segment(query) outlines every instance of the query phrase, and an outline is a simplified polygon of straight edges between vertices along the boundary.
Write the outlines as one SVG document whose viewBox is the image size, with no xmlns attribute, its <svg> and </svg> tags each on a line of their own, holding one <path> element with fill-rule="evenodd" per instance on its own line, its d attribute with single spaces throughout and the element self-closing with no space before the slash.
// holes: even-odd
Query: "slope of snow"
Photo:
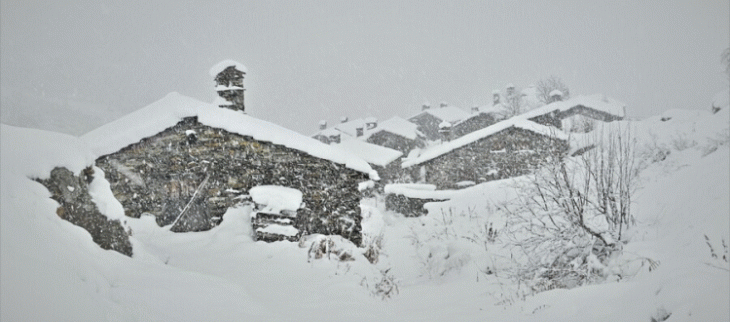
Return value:
<svg viewBox="0 0 730 322">
<path fill-rule="evenodd" d="M 621 117 L 625 117 L 625 104 L 619 102 L 615 100 L 608 98 L 601 94 L 593 94 L 595 95 L 579 96 L 563 101 L 559 101 L 531 110 L 515 117 L 527 119 L 537 116 L 547 114 L 554 111 L 566 111 L 572 108 L 580 105 L 589 108 L 607 113 L 613 115 Z"/>
<path fill-rule="evenodd" d="M 190 98 L 177 93 L 170 93 L 162 99 L 132 113 L 89 132 L 80 137 L 89 145 L 96 156 L 101 156 L 115 152 L 146 137 L 152 136 L 169 127 L 173 126 L 186 117 L 197 116 L 200 123 L 243 135 L 252 137 L 257 140 L 270 142 L 301 151 L 316 157 L 342 164 L 351 169 L 369 174 L 373 172 L 368 163 L 353 155 L 331 147 L 316 140 L 279 126 L 235 111 L 225 109 Z"/>
<path fill-rule="evenodd" d="M 346 139 L 341 141 L 341 143 L 332 145 L 334 147 L 342 149 L 359 157 L 369 163 L 378 166 L 384 167 L 402 156 L 402 152 L 374 144 L 367 143 L 367 142 L 355 139 Z"/>
<path fill-rule="evenodd" d="M 432 115 L 439 119 L 443 121 L 454 123 L 467 118 L 471 115 L 469 113 L 455 106 L 449 105 L 443 107 L 433 107 L 425 110 L 415 115 L 416 116 L 424 113 Z"/>
<path fill-rule="evenodd" d="M 379 124 L 376 128 L 369 131 L 364 138 L 365 140 L 372 135 L 379 132 L 384 131 L 399 135 L 403 137 L 411 140 L 415 140 L 419 135 L 421 135 L 417 128 L 418 126 L 414 123 L 408 121 L 402 118 L 395 116 Z"/>
</svg>

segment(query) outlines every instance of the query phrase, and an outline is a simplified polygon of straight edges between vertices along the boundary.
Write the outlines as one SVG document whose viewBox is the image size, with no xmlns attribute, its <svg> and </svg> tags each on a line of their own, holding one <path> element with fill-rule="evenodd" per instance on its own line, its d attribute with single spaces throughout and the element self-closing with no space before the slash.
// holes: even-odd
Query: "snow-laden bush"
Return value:
<svg viewBox="0 0 730 322">
<path fill-rule="evenodd" d="M 629 131 L 618 126 L 608 132 L 594 131 L 592 140 L 595 147 L 578 156 L 570 157 L 553 156 L 541 165 L 530 175 L 514 181 L 518 194 L 517 198 L 504 204 L 503 211 L 508 214 L 508 222 L 505 233 L 517 267 L 510 273 L 516 279 L 527 282 L 534 292 L 538 292 L 555 288 L 569 288 L 600 281 L 612 273 L 613 259 L 620 252 L 625 231 L 635 222 L 631 213 L 632 195 L 636 187 L 636 180 L 641 164 L 637 161 L 636 144 Z"/>
</svg>

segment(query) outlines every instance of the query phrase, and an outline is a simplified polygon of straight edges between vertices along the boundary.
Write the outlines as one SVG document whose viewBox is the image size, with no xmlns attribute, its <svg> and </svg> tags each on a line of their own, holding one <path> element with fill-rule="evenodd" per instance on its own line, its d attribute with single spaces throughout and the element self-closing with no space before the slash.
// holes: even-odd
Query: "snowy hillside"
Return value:
<svg viewBox="0 0 730 322">
<path fill-rule="evenodd" d="M 611 260 L 611 267 L 596 265 L 592 268 L 605 271 L 606 280 L 586 286 L 533 293 L 521 282 L 511 278 L 517 267 L 505 232 L 510 221 L 500 210 L 500 205 L 516 197 L 515 184 L 524 178 L 487 182 L 454 193 L 450 201 L 426 204 L 429 215 L 412 219 L 385 209 L 381 196 L 362 201 L 364 248 L 358 248 L 341 237 L 311 236 L 298 243 L 285 242 L 267 243 L 252 241 L 249 206 L 227 210 L 221 225 L 202 233 L 173 233 L 158 227 L 152 217 L 124 218 L 123 226 L 130 232 L 135 255 L 131 258 L 97 247 L 86 231 L 59 218 L 49 192 L 32 178 L 46 178 L 54 166 L 65 166 L 76 174 L 94 163 L 94 154 L 86 141 L 67 135 L 2 125 L 0 189 L 1 321 L 289 321 L 294 320 L 343 321 L 650 321 L 730 321 L 730 253 L 730 115 L 726 107 L 716 114 L 675 110 L 638 122 L 630 122 L 645 166 L 640 174 L 632 208 L 636 223 L 629 229 L 621 253 Z M 104 177 L 96 177 L 89 191 L 102 212 L 109 217 L 121 218 L 122 206 L 113 196 Z"/>
</svg>

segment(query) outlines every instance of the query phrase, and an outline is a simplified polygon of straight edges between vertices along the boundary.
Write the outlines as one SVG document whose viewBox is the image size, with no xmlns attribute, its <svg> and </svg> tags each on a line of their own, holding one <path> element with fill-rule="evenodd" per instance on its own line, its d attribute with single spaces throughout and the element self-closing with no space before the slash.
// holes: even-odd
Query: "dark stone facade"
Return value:
<svg viewBox="0 0 730 322">
<path fill-rule="evenodd" d="M 550 157 L 561 157 L 569 150 L 568 142 L 512 126 L 504 130 L 474 142 L 428 161 L 409 167 L 413 177 L 417 177 L 421 167 L 425 167 L 426 173 L 426 182 L 436 185 L 438 189 L 455 189 L 460 188 L 455 184 L 462 181 L 471 181 L 478 183 L 518 176 L 526 174 Z"/>
<path fill-rule="evenodd" d="M 427 199 L 408 197 L 403 195 L 390 193 L 392 194 L 386 194 L 385 201 L 386 210 L 394 211 L 408 217 L 415 217 L 427 215 L 428 211 L 424 209 L 424 205 L 429 202 L 439 202 L 448 200 L 446 199 L 435 199 L 425 198 Z"/>
<path fill-rule="evenodd" d="M 407 156 L 410 151 L 416 148 L 422 148 L 424 145 L 423 141 L 419 139 L 413 140 L 410 139 L 397 134 L 386 131 L 380 131 L 375 133 L 368 137 L 366 141 L 369 143 L 385 147 L 402 152 L 404 156 Z"/>
<path fill-rule="evenodd" d="M 427 139 L 432 141 L 441 139 L 441 135 L 439 131 L 439 124 L 444 121 L 428 113 L 422 113 L 410 118 L 409 121 L 418 125 L 418 130 L 425 135 Z"/>
<path fill-rule="evenodd" d="M 330 161 L 314 157 L 301 151 L 270 143 L 204 125 L 198 122 L 196 117 L 190 117 L 155 135 L 128 146 L 117 152 L 97 158 L 96 164 L 105 171 L 113 193 L 123 206 L 127 216 L 138 217 L 145 213 L 153 214 L 160 226 L 170 225 L 185 210 L 181 218 L 171 229 L 176 232 L 208 230 L 217 225 L 228 208 L 237 204 L 250 188 L 261 185 L 277 185 L 297 189 L 303 193 L 303 207 L 297 211 L 293 226 L 304 233 L 338 234 L 359 245 L 361 241 L 361 223 L 359 182 L 367 180 L 367 175 Z"/>
<path fill-rule="evenodd" d="M 562 120 L 575 115 L 581 115 L 596 120 L 604 122 L 610 122 L 624 119 L 622 117 L 580 105 L 575 106 L 562 112 L 557 110 L 528 119 L 539 124 L 555 127 L 562 130 Z"/>
<path fill-rule="evenodd" d="M 495 118 L 491 115 L 487 113 L 480 113 L 469 118 L 454 125 L 451 130 L 451 134 L 452 138 L 457 138 L 478 130 L 488 127 L 496 122 Z"/>
<path fill-rule="evenodd" d="M 59 217 L 81 227 L 89 232 L 94 242 L 104 249 L 113 250 L 131 257 L 133 250 L 127 232 L 118 220 L 110 220 L 100 212 L 89 194 L 88 185 L 93 180 L 94 170 L 90 167 L 85 169 L 79 177 L 75 176 L 69 169 L 56 167 L 51 172 L 49 179 L 36 179 L 52 193 L 51 198 L 57 201 L 60 205 L 57 211 Z"/>
</svg>

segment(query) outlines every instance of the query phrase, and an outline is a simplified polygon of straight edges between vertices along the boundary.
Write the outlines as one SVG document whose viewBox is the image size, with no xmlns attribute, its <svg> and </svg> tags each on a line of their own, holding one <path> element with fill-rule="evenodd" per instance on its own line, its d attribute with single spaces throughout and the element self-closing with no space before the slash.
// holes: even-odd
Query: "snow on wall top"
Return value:
<svg viewBox="0 0 730 322">
<path fill-rule="evenodd" d="M 278 213 L 283 210 L 295 211 L 300 208 L 302 201 L 302 192 L 296 189 L 281 186 L 271 185 L 262 185 L 258 186 L 252 187 L 248 192 L 254 202 L 260 205 L 267 205 L 262 211 L 273 213 Z"/>
<path fill-rule="evenodd" d="M 247 69 L 246 66 L 240 63 L 233 60 L 227 59 L 226 59 L 214 65 L 209 71 L 209 75 L 212 77 L 218 76 L 217 75 L 228 67 L 233 66 L 238 70 L 244 73 L 247 73 Z"/>
<path fill-rule="evenodd" d="M 469 113 L 455 106 L 448 105 L 444 107 L 435 107 L 424 110 L 413 117 L 415 117 L 424 113 L 430 114 L 439 119 L 443 121 L 448 121 L 452 123 L 468 118 L 470 115 Z"/>
<path fill-rule="evenodd" d="M 563 112 L 580 105 L 581 106 L 621 117 L 625 117 L 625 104 L 619 102 L 609 98 L 601 94 L 594 94 L 596 95 L 584 96 L 580 96 L 563 101 L 558 101 L 529 111 L 520 115 L 516 116 L 518 118 L 527 119 L 542 115 L 544 115 L 557 110 L 558 111 Z"/>
<path fill-rule="evenodd" d="M 411 140 L 415 140 L 419 135 L 421 135 L 417 129 L 418 125 L 402 118 L 397 116 L 395 116 L 385 121 L 384 121 L 376 128 L 367 133 L 365 139 L 374 134 L 379 132 L 384 131 L 399 135 Z"/>
<path fill-rule="evenodd" d="M 424 151 L 416 158 L 402 162 L 402 167 L 405 168 L 425 162 L 477 141 L 512 127 L 518 128 L 544 135 L 553 137 L 564 140 L 568 140 L 569 136 L 565 133 L 553 127 L 546 126 L 527 120 L 514 117 L 497 123 L 482 129 L 475 131 L 449 142 L 436 146 Z"/>
<path fill-rule="evenodd" d="M 318 141 L 272 123 L 258 119 L 236 111 L 225 109 L 173 92 L 161 99 L 145 107 L 87 133 L 80 138 L 87 143 L 96 157 L 116 152 L 131 144 L 139 142 L 143 138 L 150 137 L 178 123 L 184 118 L 197 116 L 200 123 L 213 127 L 246 136 L 251 136 L 256 140 L 269 142 L 304 152 L 312 156 L 344 165 L 349 168 L 361 172 L 377 176 L 367 162 L 353 155 L 331 147 Z"/>
<path fill-rule="evenodd" d="M 353 154 L 374 165 L 384 167 L 402 156 L 402 152 L 381 146 L 354 139 L 347 140 L 342 140 L 341 143 L 332 145 Z"/>
</svg>

